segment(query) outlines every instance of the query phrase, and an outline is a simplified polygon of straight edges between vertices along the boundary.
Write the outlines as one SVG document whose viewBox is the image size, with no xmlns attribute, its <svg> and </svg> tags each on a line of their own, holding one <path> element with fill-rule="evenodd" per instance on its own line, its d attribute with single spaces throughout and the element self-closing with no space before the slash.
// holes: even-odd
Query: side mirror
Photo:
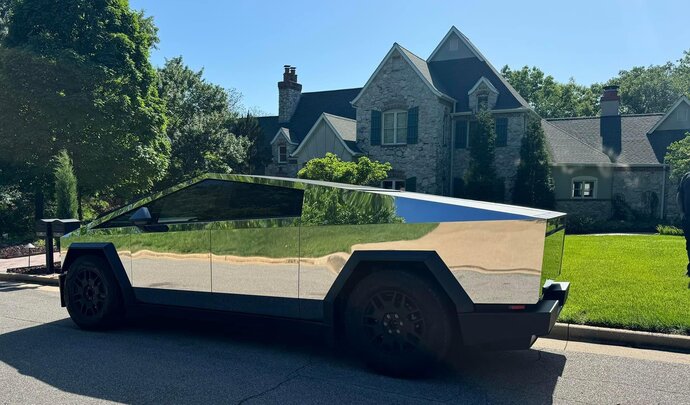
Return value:
<svg viewBox="0 0 690 405">
<path fill-rule="evenodd" d="M 149 210 L 147 207 L 140 207 L 128 220 L 136 226 L 141 227 L 152 224 L 153 220 Z"/>
</svg>

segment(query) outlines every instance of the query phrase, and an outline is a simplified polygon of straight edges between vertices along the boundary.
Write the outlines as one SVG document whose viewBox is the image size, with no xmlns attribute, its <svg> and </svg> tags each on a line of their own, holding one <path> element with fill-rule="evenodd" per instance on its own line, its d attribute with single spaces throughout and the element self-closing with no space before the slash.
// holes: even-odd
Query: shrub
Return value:
<svg viewBox="0 0 690 405">
<path fill-rule="evenodd" d="M 685 234 L 684 233 L 683 229 L 677 227 L 672 225 L 668 225 L 660 224 L 656 227 L 657 232 L 661 235 L 683 236 Z"/>
</svg>

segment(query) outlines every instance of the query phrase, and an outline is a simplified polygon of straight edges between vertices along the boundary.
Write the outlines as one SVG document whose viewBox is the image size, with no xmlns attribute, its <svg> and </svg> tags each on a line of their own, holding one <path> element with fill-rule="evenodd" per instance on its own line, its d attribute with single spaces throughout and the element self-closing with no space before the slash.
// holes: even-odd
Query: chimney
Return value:
<svg viewBox="0 0 690 405">
<path fill-rule="evenodd" d="M 296 66 L 284 65 L 283 81 L 278 82 L 279 96 L 279 115 L 278 122 L 282 124 L 290 121 L 294 113 L 299 101 L 301 95 L 302 85 L 297 82 Z"/>
<path fill-rule="evenodd" d="M 602 139 L 602 149 L 608 155 L 612 162 L 616 162 L 621 150 L 621 132 L 620 99 L 618 94 L 619 86 L 605 86 L 603 93 L 600 99 L 601 112 L 600 119 L 600 135 Z"/>
</svg>

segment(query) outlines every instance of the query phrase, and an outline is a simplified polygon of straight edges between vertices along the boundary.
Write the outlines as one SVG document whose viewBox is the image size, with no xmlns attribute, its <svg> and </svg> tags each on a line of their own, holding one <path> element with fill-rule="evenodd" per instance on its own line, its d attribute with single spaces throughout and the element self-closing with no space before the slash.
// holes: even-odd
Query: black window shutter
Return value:
<svg viewBox="0 0 690 405">
<path fill-rule="evenodd" d="M 507 146 L 507 126 L 508 122 L 507 118 L 498 118 L 495 120 L 496 140 L 496 146 L 500 147 Z"/>
<path fill-rule="evenodd" d="M 455 149 L 465 149 L 467 144 L 467 121 L 463 120 L 459 120 L 461 121 L 456 121 L 455 136 Z"/>
<path fill-rule="evenodd" d="M 370 145 L 381 145 L 381 111 L 371 110 L 371 122 Z"/>
<path fill-rule="evenodd" d="M 405 191 L 417 192 L 416 191 L 416 177 L 411 177 L 405 180 Z"/>
<path fill-rule="evenodd" d="M 408 110 L 408 123 L 407 144 L 418 144 L 418 117 L 419 107 L 413 107 Z"/>
</svg>

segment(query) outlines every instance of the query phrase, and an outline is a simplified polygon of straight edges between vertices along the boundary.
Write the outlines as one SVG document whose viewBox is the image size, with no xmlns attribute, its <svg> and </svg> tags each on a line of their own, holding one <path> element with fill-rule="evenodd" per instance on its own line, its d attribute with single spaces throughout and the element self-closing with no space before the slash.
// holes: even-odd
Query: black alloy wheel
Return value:
<svg viewBox="0 0 690 405">
<path fill-rule="evenodd" d="M 411 270 L 394 270 L 382 269 L 373 272 L 361 280 L 350 293 L 344 312 L 344 327 L 349 345 L 376 371 L 393 376 L 412 377 L 428 374 L 434 371 L 437 365 L 444 362 L 457 340 L 457 321 L 453 319 L 448 297 L 426 275 L 415 273 Z"/>
<path fill-rule="evenodd" d="M 96 256 L 82 256 L 74 261 L 67 270 L 64 293 L 68 311 L 73 321 L 80 327 L 84 329 L 103 329 L 115 326 L 120 322 L 124 314 L 123 304 L 118 284 L 110 268 L 104 260 Z"/>
</svg>

